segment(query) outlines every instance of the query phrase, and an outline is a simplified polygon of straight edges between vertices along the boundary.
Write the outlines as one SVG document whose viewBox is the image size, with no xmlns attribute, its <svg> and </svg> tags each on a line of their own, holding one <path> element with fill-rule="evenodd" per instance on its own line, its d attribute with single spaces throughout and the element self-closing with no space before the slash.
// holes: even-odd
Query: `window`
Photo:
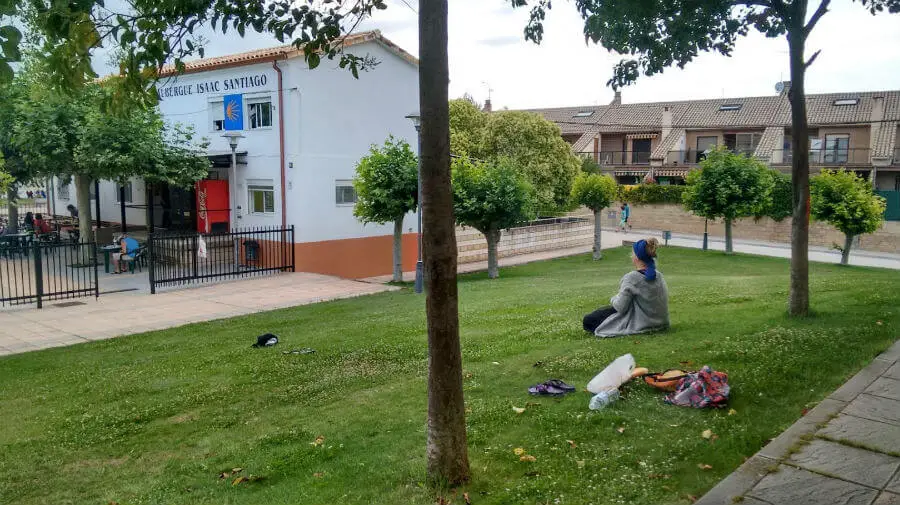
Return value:
<svg viewBox="0 0 900 505">
<path fill-rule="evenodd" d="M 741 109 L 742 105 L 743 104 L 724 104 L 719 107 L 719 111 L 736 111 Z"/>
<path fill-rule="evenodd" d="M 734 134 L 725 134 L 723 137 L 726 148 L 738 154 L 752 154 L 755 150 L 759 143 L 761 138 L 762 133 L 738 133 Z"/>
<path fill-rule="evenodd" d="M 211 131 L 222 131 L 224 128 L 224 106 L 223 101 L 209 102 L 209 116 Z"/>
<path fill-rule="evenodd" d="M 132 184 L 133 183 L 129 182 L 124 185 L 124 202 L 127 203 L 132 203 L 133 189 Z M 121 192 L 120 190 L 123 186 L 116 186 L 116 203 L 122 203 L 120 198 Z"/>
<path fill-rule="evenodd" d="M 268 127 L 272 127 L 272 106 L 270 101 L 261 102 L 249 103 L 249 113 L 250 129 L 255 129 Z"/>
<path fill-rule="evenodd" d="M 274 187 L 270 185 L 248 185 L 249 203 L 249 212 L 252 214 L 271 214 L 275 212 L 275 198 Z"/>
<path fill-rule="evenodd" d="M 573 115 L 573 118 L 580 118 L 589 117 L 593 115 L 593 111 L 579 111 Z"/>
<path fill-rule="evenodd" d="M 60 180 L 58 183 L 58 190 L 57 195 L 59 199 L 66 200 L 70 200 L 70 184 L 68 181 L 64 181 Z"/>
<path fill-rule="evenodd" d="M 857 105 L 859 101 L 859 99 L 857 98 L 853 98 L 849 99 L 837 99 L 833 101 L 833 105 L 836 106 L 844 106 Z"/>
<path fill-rule="evenodd" d="M 701 162 L 706 156 L 706 152 L 716 148 L 718 141 L 718 136 L 702 136 L 696 138 L 696 150 L 695 163 Z"/>
<path fill-rule="evenodd" d="M 357 195 L 355 189 L 352 184 L 352 181 L 346 180 L 338 180 L 336 183 L 336 205 L 351 205 L 356 203 L 357 199 Z"/>
<path fill-rule="evenodd" d="M 849 149 L 849 134 L 837 134 L 835 135 L 826 135 L 825 140 L 824 163 L 845 163 L 848 161 Z"/>
</svg>

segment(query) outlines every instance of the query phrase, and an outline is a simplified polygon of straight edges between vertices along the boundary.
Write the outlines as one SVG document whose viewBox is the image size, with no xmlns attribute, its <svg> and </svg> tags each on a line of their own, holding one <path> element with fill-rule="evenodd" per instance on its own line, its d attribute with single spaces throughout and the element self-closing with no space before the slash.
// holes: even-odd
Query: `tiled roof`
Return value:
<svg viewBox="0 0 900 505">
<path fill-rule="evenodd" d="M 765 129 L 754 153 L 754 157 L 765 160 L 770 160 L 774 151 L 781 149 L 783 145 L 784 127 L 779 125 L 780 126 L 770 126 Z"/>
<path fill-rule="evenodd" d="M 592 132 L 586 132 L 573 144 L 572 149 L 574 152 L 578 153 L 589 152 L 585 150 L 593 141 L 596 136 L 596 134 Z M 591 148 L 590 152 L 593 152 Z"/>
<path fill-rule="evenodd" d="M 650 159 L 652 160 L 665 159 L 668 155 L 669 152 L 675 150 L 676 145 L 684 138 L 686 133 L 683 128 L 676 128 L 671 130 L 669 134 L 658 144 L 656 148 L 651 154 Z"/>
<path fill-rule="evenodd" d="M 556 123 L 560 126 L 562 135 L 574 133 L 581 133 L 593 130 L 590 125 L 597 123 L 599 119 L 603 114 L 608 106 L 585 106 L 581 107 L 570 107 L 526 110 L 526 112 L 532 112 L 542 115 L 544 118 Z M 592 114 L 588 116 L 575 116 L 580 113 L 588 113 Z"/>
<path fill-rule="evenodd" d="M 896 121 L 888 121 L 873 125 L 872 154 L 872 158 L 890 159 L 893 157 L 897 138 L 900 133 L 898 129 L 900 122 Z"/>
<path fill-rule="evenodd" d="M 199 59 L 185 62 L 185 68 L 183 73 L 192 73 L 216 69 L 242 66 L 262 62 L 287 59 L 293 57 L 302 55 L 302 50 L 292 45 L 283 45 L 274 47 L 223 56 Z M 379 30 L 373 30 L 350 35 L 342 39 L 342 46 L 346 48 L 372 41 L 377 42 L 387 49 L 414 65 L 418 65 L 418 60 L 410 54 L 383 36 Z M 177 74 L 174 65 L 167 65 L 160 71 L 160 76 L 168 76 Z"/>
</svg>

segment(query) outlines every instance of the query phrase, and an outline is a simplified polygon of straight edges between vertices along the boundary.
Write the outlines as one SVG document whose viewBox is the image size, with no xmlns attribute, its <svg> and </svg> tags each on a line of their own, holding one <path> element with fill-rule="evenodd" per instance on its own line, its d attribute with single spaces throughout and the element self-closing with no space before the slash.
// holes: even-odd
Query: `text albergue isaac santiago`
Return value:
<svg viewBox="0 0 900 505">
<path fill-rule="evenodd" d="M 167 86 L 157 91 L 158 96 L 160 100 L 173 97 L 235 91 L 250 88 L 256 88 L 265 86 L 267 82 L 267 76 L 263 74 L 206 81 L 189 84 Z"/>
</svg>

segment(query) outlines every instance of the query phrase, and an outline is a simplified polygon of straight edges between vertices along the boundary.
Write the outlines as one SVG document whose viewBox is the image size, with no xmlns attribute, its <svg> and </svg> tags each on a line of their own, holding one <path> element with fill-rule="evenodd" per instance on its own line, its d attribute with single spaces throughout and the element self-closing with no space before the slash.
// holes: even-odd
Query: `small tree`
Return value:
<svg viewBox="0 0 900 505">
<path fill-rule="evenodd" d="M 593 259 L 598 260 L 602 258 L 601 245 L 601 212 L 613 202 L 616 197 L 618 188 L 614 179 L 608 175 L 582 173 L 575 180 L 572 191 L 572 199 L 575 203 L 585 206 L 594 213 L 594 236 Z"/>
<path fill-rule="evenodd" d="M 488 270 L 489 278 L 497 278 L 499 274 L 498 269 L 497 248 L 501 235 L 501 230 L 535 218 L 533 188 L 523 173 L 509 159 L 502 159 L 495 163 L 478 162 L 474 163 L 464 158 L 458 158 L 453 162 L 452 177 L 455 216 L 458 223 L 462 225 L 471 226 L 484 234 L 488 247 Z"/>
<path fill-rule="evenodd" d="M 845 242 L 842 251 L 841 264 L 847 266 L 853 239 L 857 235 L 875 232 L 883 222 L 886 205 L 885 199 L 875 194 L 869 182 L 853 172 L 842 170 L 823 170 L 821 174 L 811 179 L 811 214 L 814 219 L 827 222 L 845 234 Z"/>
<path fill-rule="evenodd" d="M 407 142 L 389 137 L 381 147 L 371 146 L 369 154 L 360 160 L 356 168 L 356 177 L 353 182 L 358 197 L 353 214 L 362 222 L 384 224 L 390 222 L 394 222 L 393 243 L 393 281 L 402 282 L 402 236 L 403 220 L 406 214 L 416 209 L 417 200 L 417 159 Z"/>
<path fill-rule="evenodd" d="M 732 232 L 732 223 L 737 218 L 753 216 L 761 212 L 769 203 L 774 184 L 770 170 L 763 163 L 745 156 L 732 153 L 724 149 L 717 149 L 709 154 L 701 164 L 701 168 L 690 172 L 686 178 L 687 186 L 684 192 L 684 207 L 698 216 L 710 219 L 723 218 L 725 223 L 726 243 L 726 253 L 733 253 Z"/>
<path fill-rule="evenodd" d="M 601 173 L 601 168 L 598 162 L 590 155 L 581 155 L 581 172 L 588 174 L 597 174 Z"/>
</svg>

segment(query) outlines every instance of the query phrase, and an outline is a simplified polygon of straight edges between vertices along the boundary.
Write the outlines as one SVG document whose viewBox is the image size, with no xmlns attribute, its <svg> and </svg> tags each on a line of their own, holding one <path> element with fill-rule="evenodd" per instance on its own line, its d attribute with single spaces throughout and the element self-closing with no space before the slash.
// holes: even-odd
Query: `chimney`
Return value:
<svg viewBox="0 0 900 505">
<path fill-rule="evenodd" d="M 488 113 L 492 112 L 492 106 L 491 99 L 489 98 L 487 99 L 486 99 L 483 107 L 483 111 Z"/>
<path fill-rule="evenodd" d="M 614 98 L 610 104 L 611 105 L 621 105 L 622 102 L 621 99 L 622 98 L 621 91 L 617 90 L 615 90 Z"/>
<path fill-rule="evenodd" d="M 661 124 L 661 139 L 664 139 L 668 136 L 672 129 L 672 112 L 669 106 L 665 106 L 662 113 Z"/>
</svg>

